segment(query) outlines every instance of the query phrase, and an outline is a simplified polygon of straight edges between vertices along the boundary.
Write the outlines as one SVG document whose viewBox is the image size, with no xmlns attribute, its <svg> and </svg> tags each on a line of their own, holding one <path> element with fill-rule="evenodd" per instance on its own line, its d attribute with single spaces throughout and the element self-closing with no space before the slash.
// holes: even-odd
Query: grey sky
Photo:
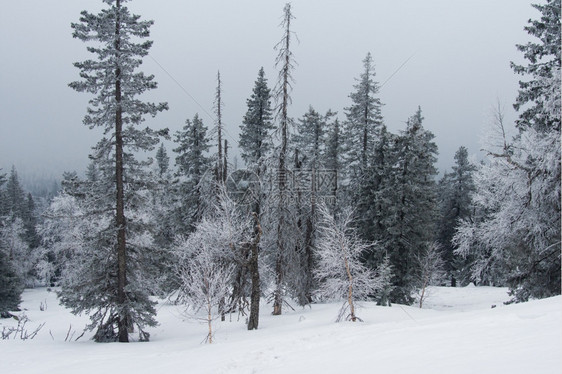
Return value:
<svg viewBox="0 0 562 374">
<path fill-rule="evenodd" d="M 539 16 L 527 0 L 430 0 L 363 1 L 293 0 L 293 10 L 296 17 L 292 27 L 301 42 L 293 47 L 297 63 L 290 116 L 300 118 L 311 104 L 320 113 L 332 108 L 344 119 L 343 108 L 349 105 L 349 94 L 362 69 L 362 61 L 368 51 L 373 54 L 378 80 L 382 84 L 409 56 L 414 56 L 380 91 L 385 122 L 393 133 L 404 128 L 404 122 L 421 104 L 426 128 L 434 132 L 439 149 L 439 169 L 451 166 L 454 153 L 461 144 L 467 146 L 471 155 L 479 152 L 478 138 L 498 97 L 505 105 L 508 122 L 516 117 L 511 107 L 517 92 L 518 77 L 509 69 L 509 61 L 523 61 L 514 45 L 529 40 L 523 29 L 529 19 Z M 103 6 L 100 0 L 36 0 L 12 1 L 2 0 L 0 16 L 0 164 L 5 173 L 13 164 L 23 173 L 60 173 L 64 170 L 83 170 L 90 148 L 98 140 L 100 132 L 90 130 L 81 123 L 90 95 L 75 92 L 66 85 L 79 77 L 72 63 L 89 57 L 84 43 L 72 38 L 70 23 L 78 21 L 80 10 L 97 11 Z M 213 122 L 205 112 L 212 113 L 217 70 L 221 71 L 223 85 L 224 117 L 231 145 L 238 139 L 238 128 L 259 69 L 263 65 L 272 88 L 277 73 L 274 67 L 276 52 L 272 49 L 283 34 L 279 27 L 285 0 L 190 1 L 184 0 L 134 0 L 128 4 L 132 12 L 155 21 L 151 34 L 154 45 L 142 68 L 147 73 L 155 74 L 160 87 L 148 95 L 150 101 L 168 101 L 171 110 L 147 121 L 151 127 L 169 127 L 173 133 L 198 111 L 209 128 Z M 195 103 L 158 64 L 162 66 L 199 104 Z"/>
</svg>

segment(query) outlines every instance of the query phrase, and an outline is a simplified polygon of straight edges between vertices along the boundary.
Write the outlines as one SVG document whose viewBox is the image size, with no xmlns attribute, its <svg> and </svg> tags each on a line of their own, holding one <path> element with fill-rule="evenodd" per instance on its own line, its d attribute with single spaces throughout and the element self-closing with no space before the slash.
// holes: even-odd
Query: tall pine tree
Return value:
<svg viewBox="0 0 562 374">
<path fill-rule="evenodd" d="M 177 168 L 177 174 L 180 178 L 178 192 L 179 205 L 177 216 L 178 232 L 183 233 L 187 233 L 192 231 L 203 216 L 206 209 L 205 198 L 205 191 L 210 187 L 205 184 L 204 176 L 209 175 L 211 165 L 211 161 L 207 153 L 210 148 L 210 140 L 207 134 L 207 129 L 197 113 L 192 120 L 186 120 L 186 125 L 175 134 L 175 142 L 178 146 L 173 150 L 177 154 L 175 161 Z"/>
<path fill-rule="evenodd" d="M 395 139 L 392 152 L 395 158 L 393 164 L 391 186 L 388 190 L 391 201 L 388 214 L 384 221 L 386 233 L 380 240 L 390 258 L 390 262 L 394 272 L 393 282 L 394 288 L 390 296 L 392 302 L 410 304 L 413 300 L 411 293 L 415 285 L 415 275 L 418 270 L 414 258 L 424 252 L 433 240 L 434 227 L 436 218 L 436 193 L 435 178 L 437 171 L 434 165 L 436 161 L 437 147 L 433 141 L 434 135 L 422 127 L 423 118 L 420 107 L 415 114 L 408 119 L 406 130 Z"/>
<path fill-rule="evenodd" d="M 251 277 L 251 296 L 250 315 L 248 319 L 248 330 L 258 329 L 259 319 L 260 285 L 259 261 L 260 241 L 262 233 L 261 224 L 264 201 L 262 182 L 266 172 L 266 160 L 270 155 L 273 147 L 271 133 L 274 128 L 271 104 L 271 94 L 267 84 L 263 67 L 259 71 L 251 96 L 247 101 L 247 109 L 241 128 L 239 145 L 241 149 L 241 155 L 254 182 L 250 187 L 253 200 L 250 209 L 254 216 L 253 239 L 247 263 Z"/>
<path fill-rule="evenodd" d="M 144 165 L 135 160 L 133 152 L 152 150 L 158 142 L 158 133 L 149 128 L 139 128 L 146 114 L 153 116 L 168 107 L 166 103 L 155 104 L 141 101 L 136 97 L 157 86 L 152 75 L 148 76 L 138 70 L 153 42 L 140 40 L 148 37 L 152 21 L 141 21 L 139 16 L 131 14 L 123 4 L 128 0 L 103 0 L 108 6 L 96 15 L 83 10 L 79 23 L 72 23 L 73 36 L 84 42 L 96 42 L 87 49 L 97 57 L 73 64 L 79 69 L 82 80 L 70 83 L 70 87 L 79 92 L 85 92 L 96 95 L 90 101 L 84 124 L 90 127 L 103 127 L 104 136 L 95 147 L 92 157 L 102 163 L 106 189 L 99 198 L 112 200 L 113 221 L 107 226 L 107 232 L 114 232 L 114 243 L 107 243 L 115 253 L 114 260 L 106 269 L 109 284 L 104 291 L 105 295 L 97 295 L 96 301 L 109 300 L 106 304 L 96 304 L 85 295 L 79 285 L 70 284 L 62 290 L 62 301 L 76 312 L 95 310 L 96 315 L 102 313 L 105 317 L 96 321 L 99 325 L 98 332 L 106 336 L 102 340 L 129 341 L 129 332 L 135 324 L 141 329 L 144 324 L 154 325 L 154 309 L 146 291 L 132 282 L 139 281 L 139 276 L 134 275 L 139 271 L 130 256 L 140 249 L 128 240 L 128 232 L 133 223 L 125 213 L 134 200 L 132 196 L 139 182 L 138 173 Z M 115 326 L 118 333 L 112 334 Z M 106 167 L 112 163 L 112 170 Z"/>
<path fill-rule="evenodd" d="M 369 155 L 373 148 L 377 133 L 383 122 L 381 111 L 381 101 L 377 96 L 379 89 L 378 82 L 374 81 L 375 75 L 375 69 L 372 57 L 369 52 L 363 61 L 364 69 L 359 78 L 354 86 L 355 90 L 349 96 L 352 102 L 350 107 L 345 108 L 346 119 L 344 133 L 346 156 L 346 163 L 350 170 L 352 178 L 359 178 L 367 166 Z"/>
<path fill-rule="evenodd" d="M 452 240 L 457 227 L 461 220 L 470 220 L 473 214 L 472 205 L 472 194 L 475 190 L 473 176 L 476 166 L 471 163 L 468 158 L 468 150 L 462 145 L 457 151 L 454 156 L 455 162 L 452 172 L 445 174 L 439 183 L 440 201 L 440 214 L 441 216 L 438 231 L 438 240 L 442 249 L 445 270 L 451 280 L 451 285 L 455 286 L 460 274 L 464 273 L 464 267 L 463 260 L 454 255 L 454 248 Z"/>
</svg>

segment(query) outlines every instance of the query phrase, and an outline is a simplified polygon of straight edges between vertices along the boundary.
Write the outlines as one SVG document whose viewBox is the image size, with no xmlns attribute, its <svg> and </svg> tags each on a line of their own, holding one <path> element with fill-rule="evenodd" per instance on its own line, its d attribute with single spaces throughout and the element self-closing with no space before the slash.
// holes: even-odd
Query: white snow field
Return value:
<svg viewBox="0 0 562 374">
<path fill-rule="evenodd" d="M 283 316 L 270 316 L 271 307 L 263 304 L 259 331 L 246 331 L 244 320 L 232 315 L 232 321 L 216 322 L 215 342 L 211 345 L 202 343 L 207 331 L 204 324 L 185 319 L 180 308 L 164 301 L 157 306 L 159 326 L 150 330 L 151 342 L 96 344 L 89 339 L 93 333 L 87 333 L 77 341 L 65 341 L 70 325 L 76 339 L 89 318 L 73 316 L 58 304 L 55 294 L 44 289 L 25 290 L 22 305 L 29 319 L 28 331 L 44 321 L 46 325 L 33 340 L 0 340 L 0 373 L 131 373 L 417 373 L 533 373 L 561 373 L 562 298 L 558 297 L 507 306 L 501 303 L 509 299 L 504 288 L 478 287 L 459 288 L 432 288 L 423 310 L 410 306 L 381 307 L 365 302 L 357 314 L 365 321 L 334 323 L 340 304 L 318 304 L 305 308 L 285 309 Z M 15 320 L 2 319 L 0 328 L 16 324 Z M 47 309 L 41 312 L 40 305 L 46 303 Z"/>
</svg>

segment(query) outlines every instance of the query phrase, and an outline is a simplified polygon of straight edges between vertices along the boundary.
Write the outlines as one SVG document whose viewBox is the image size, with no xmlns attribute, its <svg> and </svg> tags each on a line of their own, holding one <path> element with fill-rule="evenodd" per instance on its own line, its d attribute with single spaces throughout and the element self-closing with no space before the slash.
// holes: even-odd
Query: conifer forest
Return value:
<svg viewBox="0 0 562 374">
<path fill-rule="evenodd" d="M 355 82 L 344 103 L 325 112 L 315 109 L 312 101 L 305 113 L 294 113 L 292 95 L 299 58 L 294 46 L 303 38 L 294 22 L 300 10 L 289 2 L 279 11 L 279 24 L 270 25 L 276 30 L 274 72 L 263 68 L 273 61 L 257 62 L 252 91 L 236 93 L 247 98 L 244 117 L 239 119 L 239 137 L 234 141 L 226 133 L 224 92 L 227 75 L 223 70 L 207 80 L 213 88 L 213 114 L 192 112 L 177 131 L 149 125 L 163 112 L 177 110 L 158 95 L 158 81 L 165 73 L 147 74 L 142 65 L 159 40 L 151 40 L 152 14 L 136 15 L 132 10 L 135 0 L 103 0 L 100 11 L 83 10 L 72 24 L 67 36 L 82 44 L 85 53 L 74 60 L 74 81 L 60 82 L 87 100 L 82 123 L 96 136 L 85 170 L 66 171 L 48 192 L 26 191 L 16 168 L 0 171 L 0 329 L 4 340 L 45 336 L 50 340 L 48 327 L 25 330 L 24 302 L 29 292 L 48 292 L 68 315 L 85 316 L 83 325 L 70 326 L 93 342 L 151 341 L 158 326 L 167 326 L 161 316 L 162 304 L 175 308 L 180 320 L 198 321 L 204 342 L 215 343 L 231 320 L 242 321 L 243 330 L 262 330 L 262 321 L 285 321 L 297 312 L 319 310 L 332 304 L 326 323 L 337 321 L 359 329 L 379 314 L 429 308 L 447 291 L 504 289 L 504 308 L 519 308 L 544 298 L 560 305 L 561 283 L 561 59 L 560 0 L 539 0 L 528 8 L 533 18 L 521 26 L 529 37 L 516 46 L 522 60 L 507 62 L 520 82 L 513 106 L 518 116 L 511 124 L 498 101 L 481 144 L 481 160 L 470 155 L 478 150 L 459 146 L 447 171 L 437 169 L 439 150 L 421 105 L 404 114 L 402 128 L 397 131 L 386 126 L 374 51 L 365 51 L 360 70 L 349 73 L 349 82 Z M 557 364 L 536 372 L 556 372 Z M 201 366 L 193 372 L 214 372 Z"/>
</svg>

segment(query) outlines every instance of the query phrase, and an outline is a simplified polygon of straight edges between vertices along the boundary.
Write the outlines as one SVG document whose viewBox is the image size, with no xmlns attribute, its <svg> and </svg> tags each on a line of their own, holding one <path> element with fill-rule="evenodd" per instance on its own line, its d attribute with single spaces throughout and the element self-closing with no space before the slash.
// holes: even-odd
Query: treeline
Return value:
<svg viewBox="0 0 562 374">
<path fill-rule="evenodd" d="M 425 128 L 421 107 L 412 111 L 402 132 L 390 133 L 384 123 L 372 55 L 367 54 L 342 117 L 336 112 L 318 113 L 313 106 L 296 121 L 289 114 L 294 57 L 292 53 L 291 5 L 284 7 L 283 35 L 276 47 L 278 76 L 272 89 L 262 67 L 247 101 L 238 145 L 245 167 L 236 171 L 228 161 L 229 143 L 223 139 L 221 80 L 218 74 L 215 101 L 216 120 L 209 129 L 196 113 L 176 134 L 139 127 L 146 114 L 154 116 L 168 105 L 141 102 L 136 96 L 157 86 L 152 77 L 137 72 L 141 58 L 147 54 L 152 42 L 134 43 L 128 35 L 147 37 L 152 22 L 141 21 L 117 0 L 98 15 L 83 12 L 79 23 L 73 25 L 75 38 L 99 41 L 104 48 L 91 50 L 97 60 L 75 63 L 83 80 L 69 84 L 74 89 L 95 94 L 84 121 L 89 126 L 104 126 L 106 136 L 94 147 L 85 177 L 65 172 L 61 193 L 53 199 L 38 225 L 22 215 L 20 237 L 28 251 L 37 253 L 36 267 L 25 271 L 46 284 L 60 285 L 60 301 L 76 313 L 89 312 L 97 341 L 128 341 L 131 331 L 138 331 L 141 341 L 150 338 L 143 328 L 156 324 L 153 296 L 175 295 L 176 302 L 207 310 L 210 342 L 213 318 L 235 312 L 248 314 L 248 329 L 259 328 L 259 298 L 266 297 L 276 315 L 295 302 L 301 306 L 328 299 L 345 300 L 340 317 L 356 321 L 354 299 L 373 299 L 380 305 L 423 303 L 427 285 L 487 284 L 510 287 L 515 301 L 560 294 L 560 0 L 549 0 L 545 6 L 534 6 L 542 12 L 541 21 L 532 21 L 527 31 L 541 42 L 519 47 L 529 62 L 526 66 L 513 65 L 515 71 L 525 75 L 515 107 L 521 112 L 514 139 L 507 139 L 501 109 L 491 130 L 501 135 L 486 145 L 488 160 L 473 165 L 465 146 L 456 151 L 453 169 L 437 181 L 435 136 Z M 2 232 L 17 221 L 14 209 L 2 209 Z M 174 138 L 173 155 L 169 155 L 160 138 Z M 142 161 L 135 156 L 139 151 L 152 152 L 156 158 Z M 22 282 L 12 287 L 16 307 Z M 6 270 L 9 279 L 24 279 Z"/>
</svg>

